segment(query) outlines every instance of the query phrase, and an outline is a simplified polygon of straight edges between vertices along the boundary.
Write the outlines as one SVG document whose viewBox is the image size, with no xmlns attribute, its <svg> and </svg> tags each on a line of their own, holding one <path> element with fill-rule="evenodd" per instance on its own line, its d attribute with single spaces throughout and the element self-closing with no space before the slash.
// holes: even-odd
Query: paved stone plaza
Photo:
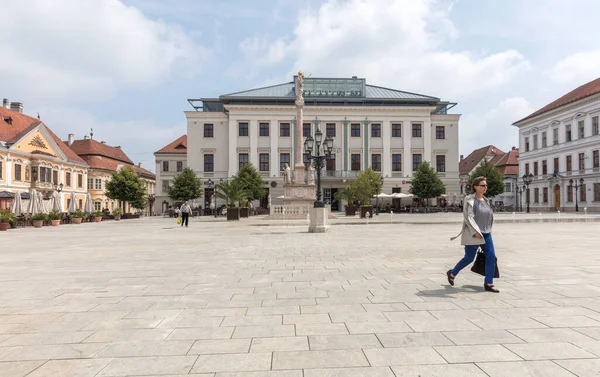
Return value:
<svg viewBox="0 0 600 377">
<path fill-rule="evenodd" d="M 514 376 L 600 376 L 600 254 L 598 244 L 599 222 L 533 223 L 497 223 L 494 235 L 502 278 L 495 282 L 501 294 L 483 292 L 483 278 L 467 270 L 457 276 L 455 288 L 447 284 L 445 273 L 463 254 L 458 242 L 448 240 L 460 230 L 460 224 L 373 224 L 333 225 L 328 234 L 308 234 L 306 226 L 263 226 L 256 220 L 229 223 L 208 218 L 192 219 L 189 229 L 176 226 L 174 219 L 155 218 L 126 221 L 14 230 L 0 234 L 0 377 L 75 376 L 79 377 L 154 376 L 273 377 Z"/>
</svg>

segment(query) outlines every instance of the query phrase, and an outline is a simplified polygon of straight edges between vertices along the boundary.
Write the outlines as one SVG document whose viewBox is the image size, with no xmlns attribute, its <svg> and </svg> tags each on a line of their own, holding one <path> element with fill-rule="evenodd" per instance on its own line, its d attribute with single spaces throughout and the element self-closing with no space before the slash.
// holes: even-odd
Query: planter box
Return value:
<svg viewBox="0 0 600 377">
<path fill-rule="evenodd" d="M 240 214 L 240 218 L 248 218 L 249 216 L 249 208 L 239 208 Z"/>
<path fill-rule="evenodd" d="M 361 206 L 360 211 L 360 216 L 361 218 L 365 218 L 367 213 L 367 211 L 370 215 L 371 218 L 373 215 L 373 207 L 371 206 Z"/>
<path fill-rule="evenodd" d="M 346 216 L 355 216 L 356 214 L 356 206 L 350 206 L 346 205 L 345 208 L 345 212 Z"/>
<path fill-rule="evenodd" d="M 95 223 L 96 222 L 100 222 L 102 221 L 102 217 L 100 216 L 98 217 L 93 217 Z"/>
<path fill-rule="evenodd" d="M 240 218 L 240 209 L 238 208 L 228 208 L 227 211 L 227 220 L 230 221 L 239 220 Z"/>
<path fill-rule="evenodd" d="M 72 218 L 72 223 L 75 224 L 81 224 L 82 222 L 82 218 Z"/>
<path fill-rule="evenodd" d="M 121 217 L 122 216 L 114 216 L 114 220 L 116 221 L 120 221 Z"/>
<path fill-rule="evenodd" d="M 61 220 L 51 220 L 51 226 L 59 226 L 61 222 Z"/>
<path fill-rule="evenodd" d="M 33 227 L 36 228 L 41 228 L 43 225 L 43 220 L 33 220 Z"/>
<path fill-rule="evenodd" d="M 10 223 L 6 222 L 0 222 L 0 231 L 5 231 L 10 227 Z"/>
</svg>

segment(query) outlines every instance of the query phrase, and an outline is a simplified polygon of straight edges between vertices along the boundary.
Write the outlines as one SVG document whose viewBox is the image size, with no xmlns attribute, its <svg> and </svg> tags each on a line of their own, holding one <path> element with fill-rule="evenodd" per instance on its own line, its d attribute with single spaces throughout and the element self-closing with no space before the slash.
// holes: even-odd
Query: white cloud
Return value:
<svg viewBox="0 0 600 377">
<path fill-rule="evenodd" d="M 182 29 L 174 25 L 148 19 L 136 8 L 124 5 L 120 0 L 90 1 L 55 0 L 51 2 L 44 0 L 30 0 L 26 4 L 16 1 L 3 1 L 2 6 L 2 21 L 0 25 L 0 50 L 4 56 L 0 69 L 4 90 L 10 89 L 10 96 L 51 99 L 92 95 L 96 98 L 110 96 L 123 87 L 146 87 L 155 85 L 175 71 L 190 74 L 197 70 L 200 62 L 209 54 L 208 50 L 198 44 Z"/>
<path fill-rule="evenodd" d="M 516 128 L 512 126 L 513 123 L 532 113 L 536 110 L 527 100 L 521 97 L 515 97 L 504 99 L 493 108 L 483 113 L 470 113 L 462 117 L 460 123 L 460 153 L 466 156 L 474 150 L 490 144 L 494 145 L 500 149 L 506 151 L 513 146 L 519 147 L 518 133 Z"/>
<path fill-rule="evenodd" d="M 570 55 L 559 61 L 553 66 L 548 75 L 555 81 L 560 84 L 568 84 L 574 87 L 585 84 L 587 82 L 600 77 L 600 69 L 598 63 L 600 60 L 600 50 L 595 50 L 589 51 L 580 52 Z"/>
</svg>

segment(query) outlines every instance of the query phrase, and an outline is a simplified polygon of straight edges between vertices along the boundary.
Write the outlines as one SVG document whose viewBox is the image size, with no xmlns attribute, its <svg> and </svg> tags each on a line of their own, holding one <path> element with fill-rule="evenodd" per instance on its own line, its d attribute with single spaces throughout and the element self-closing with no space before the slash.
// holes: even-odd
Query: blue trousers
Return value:
<svg viewBox="0 0 600 377">
<path fill-rule="evenodd" d="M 455 276 L 463 269 L 474 261 L 478 248 L 481 247 L 484 253 L 486 261 L 485 270 L 485 278 L 484 282 L 489 285 L 493 284 L 493 281 L 496 263 L 496 258 L 494 246 L 491 234 L 489 233 L 482 234 L 486 244 L 478 245 L 465 245 L 465 256 L 459 261 L 451 272 Z"/>
</svg>

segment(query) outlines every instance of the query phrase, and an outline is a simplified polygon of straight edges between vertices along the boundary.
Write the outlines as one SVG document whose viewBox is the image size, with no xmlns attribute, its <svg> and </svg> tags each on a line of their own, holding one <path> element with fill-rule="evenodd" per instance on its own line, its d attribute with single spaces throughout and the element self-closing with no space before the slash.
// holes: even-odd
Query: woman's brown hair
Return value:
<svg viewBox="0 0 600 377">
<path fill-rule="evenodd" d="M 475 187 L 479 185 L 482 181 L 486 181 L 486 177 L 482 176 L 478 176 L 480 177 L 475 178 L 472 183 L 472 190 L 475 191 Z"/>
</svg>

